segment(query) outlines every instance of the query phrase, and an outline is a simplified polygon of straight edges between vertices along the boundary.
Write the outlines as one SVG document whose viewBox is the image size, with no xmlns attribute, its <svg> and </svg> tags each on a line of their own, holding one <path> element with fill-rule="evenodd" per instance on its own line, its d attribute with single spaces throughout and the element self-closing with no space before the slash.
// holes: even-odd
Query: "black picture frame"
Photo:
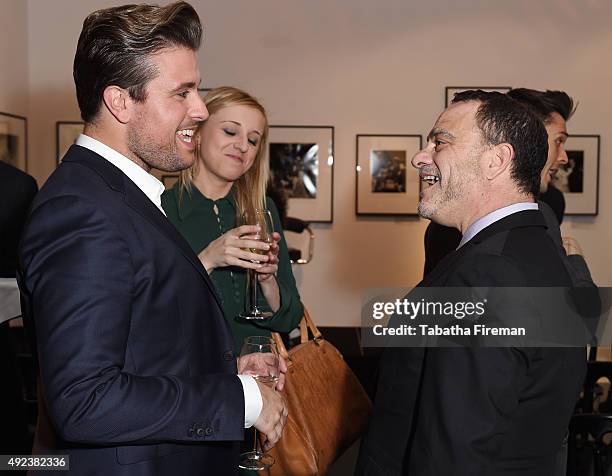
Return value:
<svg viewBox="0 0 612 476">
<path fill-rule="evenodd" d="M 475 90 L 479 89 L 485 91 L 496 91 L 506 93 L 513 88 L 509 86 L 446 86 L 445 89 L 445 108 L 449 106 L 455 94 L 462 91 L 469 90 Z"/>
<path fill-rule="evenodd" d="M 418 217 L 417 209 L 420 191 L 420 180 L 418 170 L 411 166 L 411 158 L 422 149 L 423 139 L 420 134 L 357 134 L 355 144 L 356 150 L 355 213 L 359 216 Z M 390 167 L 392 171 L 383 171 Z M 381 172 L 382 162 L 385 166 Z"/>
<path fill-rule="evenodd" d="M 27 117 L 5 112 L 0 112 L 0 160 L 21 170 L 27 173 L 28 165 L 28 140 Z"/>
<path fill-rule="evenodd" d="M 265 159 L 270 165 L 270 181 L 272 185 L 285 191 L 289 195 L 287 215 L 312 223 L 333 223 L 334 173 L 334 126 L 324 125 L 270 125 Z M 287 167 L 287 163 L 295 165 Z M 316 158 L 312 157 L 316 152 Z"/>
</svg>

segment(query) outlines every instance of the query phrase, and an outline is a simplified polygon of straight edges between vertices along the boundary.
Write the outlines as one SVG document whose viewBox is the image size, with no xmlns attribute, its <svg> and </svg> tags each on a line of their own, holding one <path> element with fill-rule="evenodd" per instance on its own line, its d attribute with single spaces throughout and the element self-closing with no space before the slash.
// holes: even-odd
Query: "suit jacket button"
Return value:
<svg viewBox="0 0 612 476">
<path fill-rule="evenodd" d="M 202 428 L 198 428 L 196 432 L 197 436 L 202 437 L 204 436 L 204 429 Z"/>
<path fill-rule="evenodd" d="M 205 432 L 206 436 L 210 436 L 213 432 L 213 429 L 211 427 L 207 427 L 205 430 Z"/>
<path fill-rule="evenodd" d="M 232 351 L 228 351 L 223 354 L 224 361 L 231 361 L 233 358 L 233 353 Z"/>
</svg>

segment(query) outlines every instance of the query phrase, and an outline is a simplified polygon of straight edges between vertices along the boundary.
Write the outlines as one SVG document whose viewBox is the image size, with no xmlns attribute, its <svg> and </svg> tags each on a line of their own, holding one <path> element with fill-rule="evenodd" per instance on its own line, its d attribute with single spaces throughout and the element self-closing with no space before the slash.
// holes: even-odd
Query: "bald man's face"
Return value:
<svg viewBox="0 0 612 476">
<path fill-rule="evenodd" d="M 484 179 L 480 166 L 480 159 L 487 146 L 483 145 L 482 134 L 476 123 L 475 115 L 480 104 L 474 100 L 450 105 L 440 116 L 429 134 L 426 147 L 417 154 L 412 161 L 413 166 L 419 169 L 420 178 L 424 182 L 418 207 L 419 215 L 445 225 L 455 226 L 462 213 L 470 208 L 475 200 L 479 199 Z"/>
</svg>

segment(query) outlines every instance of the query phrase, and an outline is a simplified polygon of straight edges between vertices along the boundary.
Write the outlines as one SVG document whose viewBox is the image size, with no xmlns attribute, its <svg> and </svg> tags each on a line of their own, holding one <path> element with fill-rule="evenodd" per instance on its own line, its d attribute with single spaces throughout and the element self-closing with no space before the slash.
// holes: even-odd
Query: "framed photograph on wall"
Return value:
<svg viewBox="0 0 612 476">
<path fill-rule="evenodd" d="M 331 223 L 333 219 L 333 173 L 334 151 L 334 128 L 330 126 L 281 126 L 275 125 L 269 127 L 267 156 L 270 166 L 270 182 L 273 187 L 285 191 L 288 197 L 288 215 L 309 222 Z"/>
<path fill-rule="evenodd" d="M 600 135 L 577 135 L 571 134 L 564 145 L 568 158 L 568 163 L 559 167 L 551 183 L 564 194 L 566 204 L 565 215 L 598 215 L 599 163 L 600 141 Z"/>
<path fill-rule="evenodd" d="M 411 166 L 411 158 L 422 148 L 422 135 L 379 135 L 361 134 L 356 136 L 356 215 L 382 216 L 386 215 L 399 216 L 418 216 L 417 211 L 420 189 L 419 171 Z"/>
<path fill-rule="evenodd" d="M 83 122 L 73 121 L 58 121 L 56 124 L 56 150 L 57 164 L 59 165 L 63 157 L 71 146 L 75 143 L 80 134 L 83 132 L 84 124 Z"/>
<path fill-rule="evenodd" d="M 27 173 L 27 121 L 26 117 L 21 116 L 8 113 L 0 112 L 0 161 L 7 163 Z"/>
<path fill-rule="evenodd" d="M 455 94 L 463 91 L 470 90 L 475 90 L 479 89 L 485 91 L 494 91 L 503 93 L 507 93 L 512 88 L 508 86 L 454 86 L 450 87 L 445 87 L 445 107 L 448 107 L 453 99 Z"/>
</svg>

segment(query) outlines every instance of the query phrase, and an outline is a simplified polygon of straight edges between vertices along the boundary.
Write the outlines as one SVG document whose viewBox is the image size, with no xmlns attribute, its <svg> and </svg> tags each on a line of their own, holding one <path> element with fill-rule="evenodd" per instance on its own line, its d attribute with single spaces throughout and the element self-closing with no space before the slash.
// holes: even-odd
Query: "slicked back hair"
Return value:
<svg viewBox="0 0 612 476">
<path fill-rule="evenodd" d="M 574 113 L 577 106 L 572 98 L 565 91 L 554 91 L 550 90 L 542 91 L 524 88 L 511 89 L 507 94 L 514 99 L 528 106 L 545 124 L 549 122 L 552 113 L 557 112 L 567 122 Z"/>
<path fill-rule="evenodd" d="M 547 160 L 548 148 L 548 136 L 543 123 L 527 106 L 507 95 L 497 92 L 487 92 L 480 90 L 469 90 L 455 94 L 452 103 L 475 101 L 480 103 L 475 116 L 476 123 L 481 132 L 484 144 L 493 146 L 503 143 L 508 143 L 514 148 L 515 157 L 511 167 L 511 175 L 521 192 L 537 196 L 540 186 L 540 174 Z"/>
<path fill-rule="evenodd" d="M 92 13 L 85 19 L 78 43 L 73 68 L 73 75 L 76 87 L 77 98 L 83 121 L 90 123 L 94 121 L 100 110 L 104 90 L 109 86 L 113 85 L 126 89 L 134 101 L 143 102 L 146 98 L 146 85 L 159 74 L 154 64 L 150 61 L 150 57 L 165 48 L 182 47 L 196 51 L 200 46 L 202 35 L 202 26 L 198 15 L 191 5 L 185 2 L 178 2 L 161 7 L 152 5 L 127 5 L 99 10 Z"/>
</svg>

